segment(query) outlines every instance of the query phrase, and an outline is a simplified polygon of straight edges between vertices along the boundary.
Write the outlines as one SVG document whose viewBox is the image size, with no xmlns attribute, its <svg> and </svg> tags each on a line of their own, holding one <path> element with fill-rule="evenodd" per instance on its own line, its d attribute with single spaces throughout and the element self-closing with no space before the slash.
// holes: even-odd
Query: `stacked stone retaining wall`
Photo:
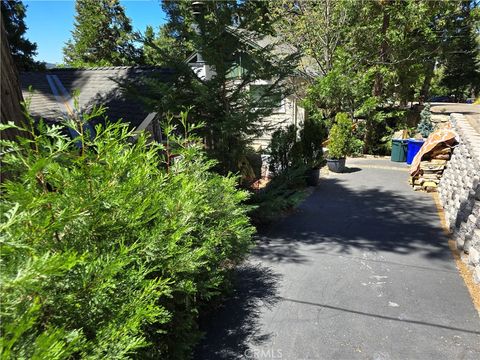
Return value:
<svg viewBox="0 0 480 360">
<path fill-rule="evenodd" d="M 454 148 L 452 157 L 448 163 L 439 184 L 438 190 L 440 199 L 445 212 L 446 221 L 459 250 L 464 252 L 463 260 L 472 268 L 474 281 L 480 284 L 480 135 L 471 126 L 462 114 L 450 114 L 450 121 L 458 135 L 458 145 Z"/>
</svg>

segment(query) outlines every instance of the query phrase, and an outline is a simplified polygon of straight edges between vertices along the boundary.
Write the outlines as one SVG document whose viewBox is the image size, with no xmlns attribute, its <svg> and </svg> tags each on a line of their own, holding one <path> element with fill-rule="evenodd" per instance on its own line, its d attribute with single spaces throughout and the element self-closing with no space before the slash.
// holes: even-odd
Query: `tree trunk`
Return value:
<svg viewBox="0 0 480 360">
<path fill-rule="evenodd" d="M 0 121 L 3 125 L 10 121 L 21 127 L 24 123 L 24 118 L 21 105 L 23 98 L 16 68 L 11 55 L 6 33 L 3 22 L 3 17 L 0 16 L 1 30 L 1 83 L 0 88 L 1 96 L 1 114 Z M 15 140 L 18 135 L 27 136 L 23 132 L 21 133 L 15 129 L 7 129 L 1 132 L 1 139 Z"/>
<path fill-rule="evenodd" d="M 428 100 L 430 89 L 431 82 L 433 78 L 434 74 L 435 63 L 434 61 L 430 61 L 426 66 L 427 66 L 425 70 L 425 76 L 420 93 L 420 103 L 422 103 Z"/>
<path fill-rule="evenodd" d="M 381 65 L 379 66 L 384 66 L 387 60 L 388 45 L 387 38 L 387 31 L 389 26 L 390 20 L 390 16 L 386 8 L 388 1 L 385 1 L 385 4 L 383 6 L 383 17 L 381 33 L 382 35 L 382 42 L 380 48 L 380 61 Z M 373 95 L 375 96 L 379 96 L 383 95 L 384 81 L 381 71 L 377 71 L 375 78 L 374 88 Z"/>
</svg>

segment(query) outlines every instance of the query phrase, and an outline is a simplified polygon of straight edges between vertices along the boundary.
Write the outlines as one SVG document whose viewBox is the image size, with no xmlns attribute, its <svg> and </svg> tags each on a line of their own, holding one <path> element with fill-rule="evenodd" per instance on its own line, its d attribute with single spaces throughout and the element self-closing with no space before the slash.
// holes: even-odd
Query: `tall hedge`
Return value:
<svg viewBox="0 0 480 360">
<path fill-rule="evenodd" d="M 199 306 L 221 291 L 229 268 L 243 258 L 250 246 L 253 229 L 249 223 L 244 202 L 248 194 L 237 189 L 234 176 L 223 177 L 209 171 L 215 163 L 206 159 L 198 143 L 186 132 L 188 139 L 172 136 L 176 132 L 170 125 L 168 146 L 148 142 L 146 135 L 134 136 L 125 125 L 113 124 L 98 128 L 94 139 L 85 130 L 79 117 L 69 123 L 80 133 L 78 138 L 70 140 L 59 126 L 40 126 L 39 130 L 32 131 L 33 140 L 23 139 L 18 142 L 3 141 L 2 162 L 11 179 L 2 184 L 1 263 L 1 350 L 3 359 L 53 359 L 76 358 L 96 359 L 149 358 L 187 358 L 198 336 L 195 323 Z"/>
</svg>

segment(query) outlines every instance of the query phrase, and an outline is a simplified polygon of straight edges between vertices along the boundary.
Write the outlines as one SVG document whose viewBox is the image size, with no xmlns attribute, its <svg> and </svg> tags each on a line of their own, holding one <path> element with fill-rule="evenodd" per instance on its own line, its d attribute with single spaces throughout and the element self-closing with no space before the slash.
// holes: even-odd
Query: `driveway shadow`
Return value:
<svg viewBox="0 0 480 360">
<path fill-rule="evenodd" d="M 267 267 L 247 262 L 237 269 L 234 283 L 235 291 L 225 303 L 222 308 L 209 315 L 207 319 L 200 322 L 200 328 L 206 334 L 194 353 L 194 359 L 245 359 L 248 354 L 249 345 L 259 345 L 269 340 L 271 334 L 261 332 L 259 328 L 258 319 L 262 308 L 274 306 L 279 300 L 277 293 L 277 285 L 281 278 Z"/>
<path fill-rule="evenodd" d="M 405 255 L 415 253 L 425 258 L 451 260 L 446 236 L 439 227 L 438 217 L 434 203 L 423 194 L 416 194 L 412 196 L 405 196 L 395 192 L 372 188 L 353 190 L 345 186 L 337 179 L 324 179 L 319 187 L 300 207 L 297 212 L 257 236 L 257 245 L 252 252 L 253 256 L 269 262 L 280 262 L 303 263 L 309 260 L 301 250 L 308 246 L 309 251 L 334 254 L 351 255 L 358 249 L 366 251 L 386 251 Z"/>
<path fill-rule="evenodd" d="M 353 173 L 361 171 L 362 169 L 358 167 L 346 167 L 343 173 Z"/>
<path fill-rule="evenodd" d="M 371 260 L 393 265 L 414 267 L 423 270 L 446 273 L 455 271 L 446 236 L 441 229 L 435 205 L 428 194 L 408 193 L 403 185 L 396 191 L 389 191 L 389 187 L 377 188 L 367 185 L 369 178 L 359 184 L 351 179 L 346 182 L 343 177 L 323 179 L 320 185 L 302 204 L 296 212 L 281 220 L 257 235 L 257 244 L 252 252 L 251 261 L 260 261 L 262 265 L 253 266 L 248 263 L 237 270 L 237 290 L 220 311 L 212 315 L 206 320 L 202 329 L 207 333 L 197 350 L 195 359 L 232 359 L 247 358 L 249 345 L 260 345 L 269 340 L 270 334 L 262 333 L 258 323 L 260 312 L 264 306 L 274 306 L 277 302 L 287 300 L 278 297 L 277 288 L 280 278 L 270 270 L 269 265 L 276 268 L 282 264 L 308 265 L 312 261 L 319 261 L 318 256 L 340 256 L 358 261 L 367 259 L 357 257 L 363 252 L 385 252 L 413 256 Z M 360 313 L 366 316 L 377 316 L 376 314 Z M 320 302 L 318 306 L 329 307 Z"/>
</svg>

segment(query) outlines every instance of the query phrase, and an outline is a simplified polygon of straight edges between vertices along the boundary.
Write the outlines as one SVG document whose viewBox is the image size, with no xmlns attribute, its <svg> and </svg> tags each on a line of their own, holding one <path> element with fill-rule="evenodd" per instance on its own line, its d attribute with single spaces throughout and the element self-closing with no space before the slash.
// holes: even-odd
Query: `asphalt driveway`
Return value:
<svg viewBox="0 0 480 360">
<path fill-rule="evenodd" d="M 407 183 L 406 166 L 385 160 L 348 159 L 349 173 L 332 175 L 322 181 L 320 185 L 295 213 L 279 222 L 258 239 L 258 244 L 248 262 L 238 270 L 235 292 L 222 308 L 211 314 L 202 326 L 206 334 L 195 355 L 197 359 L 471 359 L 480 359 L 480 320 L 456 267 L 441 226 L 431 194 L 413 192 Z"/>
</svg>

